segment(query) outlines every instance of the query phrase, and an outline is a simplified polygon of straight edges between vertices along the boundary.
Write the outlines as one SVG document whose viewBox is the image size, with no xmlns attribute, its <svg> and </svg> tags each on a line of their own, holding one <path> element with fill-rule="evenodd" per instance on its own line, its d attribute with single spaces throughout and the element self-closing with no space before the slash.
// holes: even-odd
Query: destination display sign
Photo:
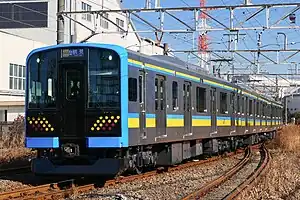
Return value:
<svg viewBox="0 0 300 200">
<path fill-rule="evenodd" d="M 83 57 L 84 55 L 84 50 L 82 49 L 62 49 L 61 55 L 62 53 L 62 58 L 66 58 L 77 57 Z"/>
</svg>

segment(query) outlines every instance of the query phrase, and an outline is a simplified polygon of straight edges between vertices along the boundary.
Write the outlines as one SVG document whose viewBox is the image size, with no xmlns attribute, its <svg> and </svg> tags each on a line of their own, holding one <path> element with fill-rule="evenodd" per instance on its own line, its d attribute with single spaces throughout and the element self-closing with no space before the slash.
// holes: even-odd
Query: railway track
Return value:
<svg viewBox="0 0 300 200">
<path fill-rule="evenodd" d="M 105 187 L 115 185 L 122 183 L 129 182 L 139 179 L 146 178 L 151 176 L 155 176 L 156 174 L 163 173 L 167 171 L 170 172 L 187 168 L 219 160 L 225 157 L 223 156 L 219 156 L 211 158 L 206 160 L 202 160 L 195 162 L 190 162 L 177 166 L 166 169 L 159 169 L 141 174 L 128 176 L 106 181 L 104 184 L 100 185 L 93 183 L 80 185 L 83 183 L 77 183 L 74 179 L 62 181 L 61 182 L 42 185 L 35 187 L 18 190 L 12 191 L 10 192 L 0 193 L 0 200 L 13 199 L 56 199 L 69 197 L 73 194 L 80 194 L 85 193 L 99 187 Z M 242 153 L 242 150 L 238 150 L 237 152 L 229 153 L 226 157 L 234 156 L 238 153 Z"/>
<path fill-rule="evenodd" d="M 241 193 L 245 191 L 249 190 L 262 174 L 266 172 L 269 166 L 270 157 L 269 153 L 263 144 L 261 145 L 260 156 L 261 158 L 257 165 L 256 169 L 248 176 L 246 174 L 245 180 L 240 183 L 237 187 L 231 186 L 235 184 L 237 179 L 243 179 L 236 175 L 245 168 L 246 169 L 249 164 L 251 158 L 252 150 L 258 147 L 256 146 L 247 149 L 244 158 L 237 164 L 223 175 L 213 180 L 202 187 L 198 190 L 190 194 L 181 200 L 202 199 L 223 199 L 230 200 L 238 198 Z M 217 196 L 211 194 L 217 194 L 223 197 Z M 229 191 L 228 190 L 233 187 L 235 188 Z M 224 190 L 227 190 L 226 192 L 224 195 Z M 224 187 L 222 188 L 223 183 Z"/>
</svg>

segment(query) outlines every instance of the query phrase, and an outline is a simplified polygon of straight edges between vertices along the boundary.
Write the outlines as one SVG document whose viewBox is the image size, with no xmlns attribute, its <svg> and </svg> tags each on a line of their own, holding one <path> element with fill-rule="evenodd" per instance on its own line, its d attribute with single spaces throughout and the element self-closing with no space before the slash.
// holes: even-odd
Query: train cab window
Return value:
<svg viewBox="0 0 300 200">
<path fill-rule="evenodd" d="M 197 112 L 201 112 L 200 113 L 205 111 L 206 109 L 206 89 L 204 88 L 197 87 L 196 90 L 196 108 Z"/>
<path fill-rule="evenodd" d="M 57 88 L 57 55 L 56 51 L 48 51 L 41 53 L 33 54 L 28 60 L 27 64 L 28 72 L 26 88 L 26 92 L 28 96 L 28 108 L 56 108 Z"/>
<path fill-rule="evenodd" d="M 129 78 L 128 82 L 128 86 L 129 90 L 128 89 L 129 95 L 128 93 L 129 97 L 129 101 L 131 101 L 136 102 L 137 100 L 137 79 L 135 78 Z"/>
<path fill-rule="evenodd" d="M 178 108 L 178 83 L 175 81 L 173 81 L 172 84 L 172 104 L 173 110 L 177 110 Z"/>
<path fill-rule="evenodd" d="M 227 98 L 227 93 L 220 92 L 220 113 L 223 114 L 228 114 L 228 110 L 227 105 L 228 107 Z"/>
</svg>

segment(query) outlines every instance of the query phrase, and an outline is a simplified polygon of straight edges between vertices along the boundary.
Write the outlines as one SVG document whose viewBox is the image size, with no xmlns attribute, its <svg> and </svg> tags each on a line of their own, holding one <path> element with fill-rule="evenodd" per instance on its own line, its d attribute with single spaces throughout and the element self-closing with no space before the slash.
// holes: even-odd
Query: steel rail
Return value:
<svg viewBox="0 0 300 200">
<path fill-rule="evenodd" d="M 3 193 L 0 193 L 0 200 L 15 199 L 24 199 L 22 200 L 29 199 L 53 199 L 61 197 L 61 198 L 65 198 L 73 194 L 77 194 L 84 193 L 94 189 L 98 187 L 94 184 L 88 184 L 80 186 L 76 186 L 73 179 L 64 181 L 65 182 L 70 181 L 70 187 L 66 189 L 61 189 L 60 184 L 64 182 L 62 182 L 47 184 L 35 187 L 22 189 Z M 210 158 L 206 160 L 202 160 L 195 162 L 190 162 L 166 169 L 159 169 L 151 171 L 141 174 L 121 177 L 111 180 L 106 181 L 103 187 L 115 185 L 122 183 L 131 182 L 135 180 L 150 177 L 165 172 L 169 173 L 170 172 L 184 169 L 220 160 L 225 157 L 230 157 L 243 152 L 243 150 L 237 150 L 236 152 L 232 152 L 224 156 L 218 156 Z"/>
<path fill-rule="evenodd" d="M 251 151 L 253 147 L 248 147 L 246 150 L 244 158 L 241 161 L 228 171 L 226 173 L 210 182 L 196 191 L 188 195 L 181 200 L 199 199 L 208 193 L 214 188 L 217 187 L 227 180 L 235 174 L 241 169 L 249 162 L 251 154 Z"/>
<path fill-rule="evenodd" d="M 263 160 L 262 158 L 256 170 L 248 177 L 246 181 L 245 181 L 236 188 L 228 195 L 223 199 L 228 200 L 232 200 L 238 198 L 242 193 L 243 192 L 248 192 L 254 185 L 268 170 L 270 166 L 270 162 L 271 158 L 270 154 L 266 148 L 265 145 L 262 145 L 262 154 Z"/>
</svg>

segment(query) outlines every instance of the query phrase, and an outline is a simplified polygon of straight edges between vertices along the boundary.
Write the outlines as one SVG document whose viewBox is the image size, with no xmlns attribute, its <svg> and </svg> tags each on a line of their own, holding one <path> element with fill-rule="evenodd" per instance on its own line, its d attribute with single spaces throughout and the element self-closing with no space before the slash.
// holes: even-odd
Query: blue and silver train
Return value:
<svg viewBox="0 0 300 200">
<path fill-rule="evenodd" d="M 131 169 L 139 171 L 145 167 L 166 166 L 177 164 L 185 160 L 204 154 L 216 153 L 235 149 L 242 145 L 252 144 L 266 136 L 273 137 L 276 131 L 282 124 L 282 105 L 267 97 L 221 79 L 211 76 L 204 72 L 192 70 L 193 65 L 188 65 L 183 61 L 167 56 L 149 56 L 127 50 L 123 47 L 107 44 L 87 43 L 64 44 L 45 47 L 33 50 L 28 56 L 26 66 L 26 147 L 36 149 L 38 153 L 36 157 L 32 162 L 32 172 L 41 175 L 113 175 L 125 170 Z"/>
</svg>

